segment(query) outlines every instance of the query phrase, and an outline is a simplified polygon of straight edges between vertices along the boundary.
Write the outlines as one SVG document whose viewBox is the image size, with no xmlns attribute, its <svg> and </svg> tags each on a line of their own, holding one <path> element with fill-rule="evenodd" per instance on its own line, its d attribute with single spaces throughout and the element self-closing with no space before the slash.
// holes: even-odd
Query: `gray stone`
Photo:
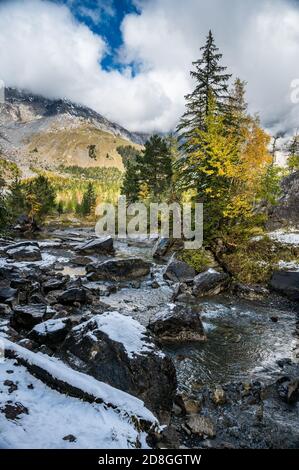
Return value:
<svg viewBox="0 0 299 470">
<path fill-rule="evenodd" d="M 88 274 L 88 279 L 94 281 L 103 280 L 118 281 L 122 281 L 138 279 L 147 276 L 150 272 L 151 263 L 145 261 L 140 258 L 130 258 L 126 259 L 115 259 L 89 265 L 86 269 Z"/>
<path fill-rule="evenodd" d="M 193 281 L 193 294 L 197 297 L 202 297 L 206 296 L 217 295 L 223 291 L 228 287 L 229 281 L 229 277 L 226 273 L 215 271 L 214 269 L 210 269 L 196 276 Z"/>
<path fill-rule="evenodd" d="M 156 314 L 151 320 L 149 324 L 149 328 L 158 339 L 162 342 L 178 342 L 201 341 L 205 340 L 206 338 L 199 313 L 195 311 L 190 307 L 183 305 L 172 305 L 163 311 Z"/>
<path fill-rule="evenodd" d="M 299 272 L 278 271 L 274 272 L 270 281 L 270 288 L 294 301 L 299 301 Z"/>
</svg>

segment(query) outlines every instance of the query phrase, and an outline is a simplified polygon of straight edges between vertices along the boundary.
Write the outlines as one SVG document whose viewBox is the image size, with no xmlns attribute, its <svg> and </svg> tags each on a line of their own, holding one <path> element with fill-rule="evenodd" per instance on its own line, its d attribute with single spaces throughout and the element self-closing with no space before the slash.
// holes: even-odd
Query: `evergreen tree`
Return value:
<svg viewBox="0 0 299 470">
<path fill-rule="evenodd" d="M 154 135 L 146 142 L 144 151 L 136 158 L 140 173 L 140 184 L 146 184 L 151 194 L 156 198 L 160 198 L 166 191 L 170 189 L 171 185 L 173 171 L 172 168 L 172 159 L 170 147 L 165 139 L 157 135 Z"/>
<path fill-rule="evenodd" d="M 27 210 L 28 215 L 33 218 L 42 219 L 49 213 L 54 210 L 55 206 L 56 192 L 54 188 L 46 177 L 42 175 L 37 176 L 39 177 L 33 179 L 26 183 L 24 183 L 25 203 Z"/>
<path fill-rule="evenodd" d="M 192 150 L 192 138 L 195 130 L 199 129 L 203 130 L 206 123 L 206 118 L 210 113 L 210 108 L 211 98 L 213 101 L 213 112 L 218 113 L 226 113 L 229 106 L 228 99 L 228 93 L 230 74 L 225 73 L 226 67 L 220 65 L 220 61 L 222 56 L 215 44 L 213 35 L 210 30 L 205 45 L 200 49 L 202 52 L 202 57 L 193 63 L 195 69 L 191 72 L 191 76 L 196 82 L 196 86 L 193 92 L 186 96 L 186 112 L 182 117 L 178 129 L 183 142 L 183 147 L 185 151 Z"/>
<path fill-rule="evenodd" d="M 121 191 L 122 194 L 126 196 L 128 202 L 131 203 L 138 201 L 139 194 L 140 188 L 140 175 L 139 168 L 134 160 L 127 160 L 126 165 L 126 170 Z"/>
<path fill-rule="evenodd" d="M 26 212 L 26 199 L 24 189 L 20 181 L 17 177 L 9 187 L 7 199 L 7 205 L 10 216 L 14 219 Z"/>
<path fill-rule="evenodd" d="M 121 192 L 126 195 L 129 202 L 135 202 L 139 199 L 152 196 L 156 200 L 160 200 L 171 187 L 173 170 L 172 169 L 172 154 L 170 146 L 167 140 L 157 135 L 153 135 L 145 144 L 145 148 L 142 152 L 137 154 L 135 159 L 127 160 L 126 165 L 126 171 Z"/>
<path fill-rule="evenodd" d="M 96 204 L 96 196 L 93 184 L 89 182 L 86 190 L 83 196 L 82 202 L 80 206 L 79 213 L 83 216 L 87 216 L 91 215 L 95 208 Z"/>
</svg>

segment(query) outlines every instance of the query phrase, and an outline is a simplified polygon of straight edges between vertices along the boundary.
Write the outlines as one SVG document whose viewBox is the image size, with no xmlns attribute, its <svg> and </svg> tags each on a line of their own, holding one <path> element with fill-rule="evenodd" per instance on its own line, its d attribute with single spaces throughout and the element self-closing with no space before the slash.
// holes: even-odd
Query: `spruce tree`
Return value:
<svg viewBox="0 0 299 470">
<path fill-rule="evenodd" d="M 182 117 L 178 127 L 178 131 L 182 140 L 184 150 L 187 151 L 192 148 L 191 141 L 196 129 L 204 130 L 206 121 L 206 117 L 210 114 L 210 103 L 213 101 L 214 112 L 221 114 L 227 112 L 229 105 L 229 91 L 228 93 L 230 74 L 225 73 L 226 67 L 219 64 L 222 56 L 215 44 L 213 35 L 210 30 L 205 45 L 201 48 L 202 56 L 199 60 L 193 62 L 194 70 L 190 72 L 191 76 L 196 82 L 196 86 L 194 90 L 191 94 L 186 95 L 186 111 Z"/>
<path fill-rule="evenodd" d="M 126 170 L 121 190 L 122 194 L 126 196 L 128 202 L 131 203 L 138 201 L 139 194 L 140 188 L 140 181 L 139 168 L 134 160 L 128 160 L 126 163 Z"/>
<path fill-rule="evenodd" d="M 154 135 L 145 143 L 145 148 L 141 155 L 137 157 L 137 163 L 139 167 L 140 175 L 140 184 L 146 184 L 150 192 L 154 197 L 159 199 L 168 189 L 170 189 L 172 178 L 172 157 L 170 148 L 166 140 L 158 135 Z"/>
<path fill-rule="evenodd" d="M 91 214 L 94 210 L 96 205 L 96 196 L 93 184 L 89 182 L 86 190 L 83 196 L 82 202 L 80 207 L 79 212 L 82 216 L 87 216 Z"/>
</svg>

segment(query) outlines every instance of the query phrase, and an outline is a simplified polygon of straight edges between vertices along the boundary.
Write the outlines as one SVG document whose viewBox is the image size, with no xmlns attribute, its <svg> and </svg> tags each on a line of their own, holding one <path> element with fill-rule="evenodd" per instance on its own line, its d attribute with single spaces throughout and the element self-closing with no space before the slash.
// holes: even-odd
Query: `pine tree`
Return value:
<svg viewBox="0 0 299 470">
<path fill-rule="evenodd" d="M 210 108 L 211 98 L 213 101 L 213 111 L 216 113 L 226 113 L 229 106 L 228 99 L 228 93 L 230 74 L 225 73 L 226 67 L 220 65 L 220 61 L 222 56 L 215 44 L 213 35 L 210 30 L 205 45 L 200 49 L 202 52 L 202 57 L 193 63 L 195 69 L 191 72 L 191 76 L 196 82 L 196 86 L 193 92 L 186 96 L 186 112 L 182 117 L 178 129 L 183 143 L 183 147 L 186 152 L 190 149 L 190 141 L 196 129 L 203 130 L 206 122 L 206 118 L 210 113 Z"/>
<path fill-rule="evenodd" d="M 42 175 L 37 176 L 39 177 L 33 179 L 28 182 L 24 183 L 22 190 L 23 189 L 25 196 L 25 204 L 27 208 L 27 212 L 32 218 L 36 218 L 40 220 L 44 218 L 48 214 L 55 209 L 56 192 L 54 188 L 51 184 L 48 178 Z"/>
<path fill-rule="evenodd" d="M 127 160 L 126 165 L 126 170 L 121 190 L 121 193 L 126 196 L 128 202 L 131 203 L 138 201 L 139 194 L 140 188 L 140 173 L 139 168 L 135 162 L 137 161 Z"/>
<path fill-rule="evenodd" d="M 166 191 L 170 189 L 173 171 L 172 168 L 172 158 L 170 148 L 166 140 L 158 135 L 154 135 L 145 143 L 145 148 L 141 155 L 137 157 L 137 163 L 140 173 L 140 184 L 146 184 L 150 192 L 154 197 L 159 199 Z"/>
<path fill-rule="evenodd" d="M 89 182 L 86 190 L 83 196 L 82 202 L 80 206 L 79 213 L 83 216 L 89 216 L 94 211 L 96 203 L 96 197 L 95 190 L 93 184 Z"/>
</svg>

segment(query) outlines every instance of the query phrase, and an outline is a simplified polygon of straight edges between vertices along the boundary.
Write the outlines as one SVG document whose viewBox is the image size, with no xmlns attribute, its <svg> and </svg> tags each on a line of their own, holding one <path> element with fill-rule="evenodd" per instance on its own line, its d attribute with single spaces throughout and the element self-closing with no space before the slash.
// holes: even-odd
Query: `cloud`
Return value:
<svg viewBox="0 0 299 470">
<path fill-rule="evenodd" d="M 131 13 L 125 17 L 121 27 L 124 42 L 117 56 L 123 66 L 121 69 L 105 70 L 100 65 L 109 47 L 103 38 L 93 32 L 85 25 L 75 20 L 68 7 L 45 0 L 11 0 L 0 2 L 0 76 L 7 84 L 27 89 L 53 97 L 66 97 L 91 107 L 109 118 L 132 130 L 147 131 L 157 130 L 166 131 L 174 128 L 184 109 L 184 95 L 191 90 L 193 85 L 189 73 L 192 61 L 198 58 L 200 46 L 204 43 L 206 34 L 211 27 L 214 32 L 217 43 L 224 55 L 223 61 L 232 72 L 248 82 L 248 98 L 252 111 L 259 111 L 265 125 L 274 129 L 297 127 L 299 106 L 291 103 L 291 92 L 290 85 L 293 79 L 299 78 L 299 8 L 296 3 L 288 0 L 201 0 L 135 0 L 140 14 Z M 89 11 L 88 2 L 80 1 L 81 9 L 85 7 L 85 15 L 101 14 L 101 10 Z M 99 8 L 106 2 L 99 1 Z"/>
</svg>

